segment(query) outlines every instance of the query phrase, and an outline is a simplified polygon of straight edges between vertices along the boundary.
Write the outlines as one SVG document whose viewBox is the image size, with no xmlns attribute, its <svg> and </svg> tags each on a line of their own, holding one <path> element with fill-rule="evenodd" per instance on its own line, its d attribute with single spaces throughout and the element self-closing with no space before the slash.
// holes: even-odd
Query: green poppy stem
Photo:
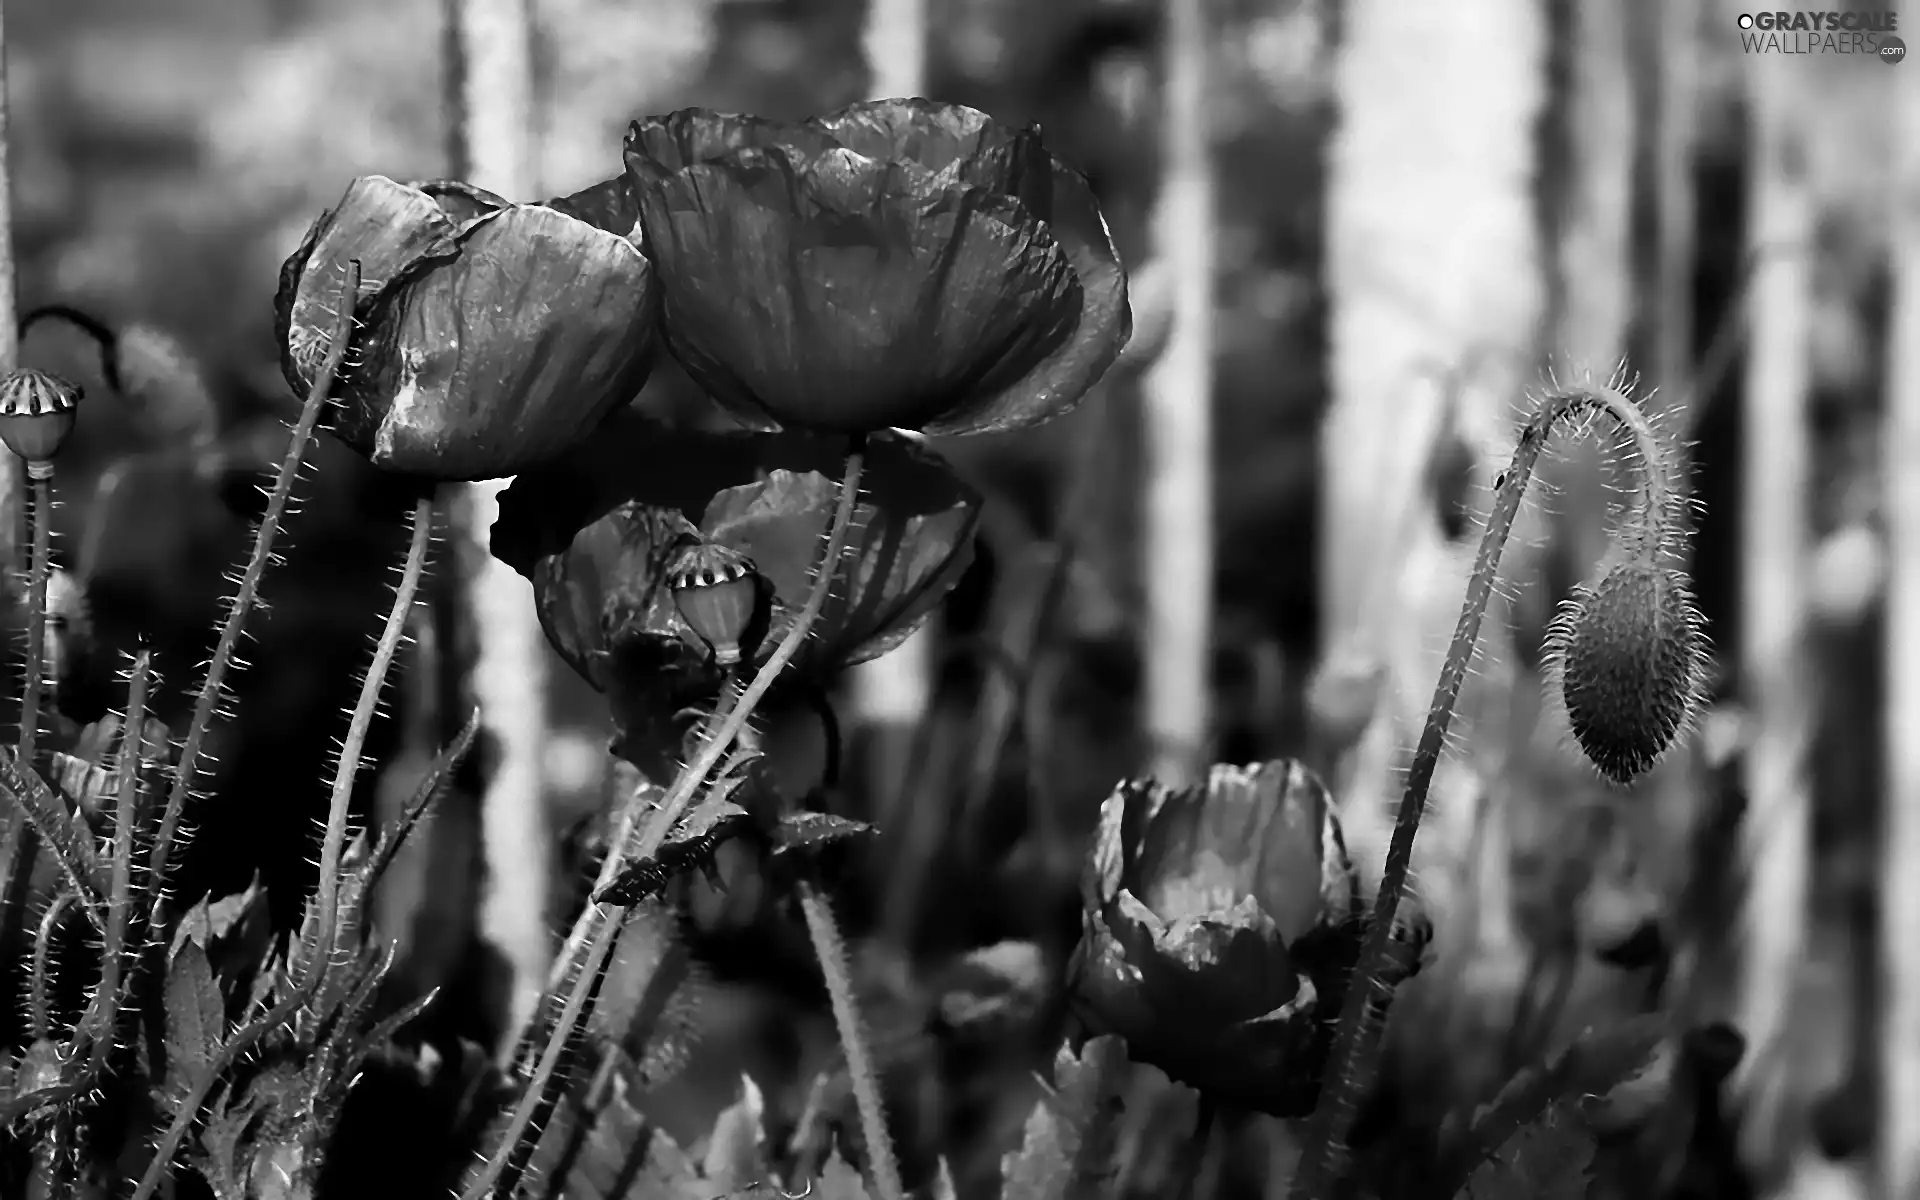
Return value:
<svg viewBox="0 0 1920 1200">
<path fill-rule="evenodd" d="M 50 570 L 50 546 L 52 499 L 50 463 L 40 470 L 22 460 L 28 474 L 31 499 L 31 529 L 30 588 L 26 674 L 21 709 L 17 754 L 23 769 L 33 769 L 43 686 L 46 622 L 45 614 Z"/>
<path fill-rule="evenodd" d="M 865 455 L 865 435 L 856 435 L 848 451 L 838 502 L 807 600 L 782 640 L 702 746 L 695 758 L 681 771 L 641 832 L 638 845 L 628 854 L 616 845 L 609 853 L 627 861 L 652 859 L 691 801 L 743 731 L 760 701 L 799 651 L 823 611 L 848 540 L 858 496 Z M 544 1097 L 560 1061 L 585 1013 L 626 911 L 624 906 L 589 902 L 573 929 L 556 971 L 573 979 L 567 998 L 544 1043 L 526 1086 L 488 1158 L 464 1187 L 461 1200 L 480 1200 L 492 1194 Z M 629 806 L 642 803 L 644 791 L 628 799 Z M 583 948 L 574 967 L 576 947 Z"/>
</svg>

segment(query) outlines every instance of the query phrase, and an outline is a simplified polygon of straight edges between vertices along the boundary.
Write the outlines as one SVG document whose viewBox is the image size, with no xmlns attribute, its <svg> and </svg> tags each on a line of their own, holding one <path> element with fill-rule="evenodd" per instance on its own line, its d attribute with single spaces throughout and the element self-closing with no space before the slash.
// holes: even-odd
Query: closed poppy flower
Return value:
<svg viewBox="0 0 1920 1200">
<path fill-rule="evenodd" d="M 1085 179 L 1050 156 L 1037 130 L 1008 128 L 972 108 L 913 99 L 863 103 L 795 125 L 692 108 L 634 123 L 626 142 L 626 160 L 665 293 L 664 336 L 687 372 L 721 403 L 753 423 L 844 433 L 903 427 L 938 434 L 979 433 L 1037 425 L 1072 409 L 1116 359 L 1132 331 L 1126 281 L 1103 217 Z"/>
<path fill-rule="evenodd" d="M 629 190 L 604 186 L 548 205 L 518 205 L 461 182 L 403 184 L 378 175 L 354 179 L 338 205 L 321 216 L 282 270 L 276 309 L 284 375 L 297 391 L 309 390 L 326 357 L 343 272 L 350 259 L 362 264 L 353 349 L 334 389 L 339 411 L 332 432 L 380 467 L 435 479 L 468 480 L 509 476 L 567 449 L 640 392 L 649 374 L 655 348 L 660 295 Z"/>
<path fill-rule="evenodd" d="M 1176 790 L 1151 782 L 1125 782 L 1104 802 L 1083 882 L 1086 926 L 1072 965 L 1072 1002 L 1092 1032 L 1121 1035 L 1133 1059 L 1157 1066 L 1172 1078 L 1230 1103 L 1288 1118 L 1311 1111 L 1327 1046 L 1325 1022 L 1337 1009 L 1344 970 L 1350 967 L 1359 907 L 1356 878 L 1324 786 L 1295 761 L 1281 760 L 1250 767 L 1214 766 L 1203 786 Z"/>
<path fill-rule="evenodd" d="M 630 410 L 608 420 L 593 439 L 544 467 L 521 474 L 502 494 L 491 551 L 533 582 L 541 623 L 554 647 L 575 670 L 614 700 L 615 719 L 629 735 L 658 740 L 663 720 L 684 706 L 709 703 L 730 669 L 752 670 L 769 658 L 805 604 L 830 518 L 838 502 L 845 448 L 837 438 L 796 433 L 703 433 L 669 428 Z M 869 443 L 848 545 L 838 564 L 826 604 L 789 672 L 816 679 L 885 653 L 926 621 L 969 563 L 981 500 L 936 454 L 902 435 L 879 433 Z"/>
</svg>

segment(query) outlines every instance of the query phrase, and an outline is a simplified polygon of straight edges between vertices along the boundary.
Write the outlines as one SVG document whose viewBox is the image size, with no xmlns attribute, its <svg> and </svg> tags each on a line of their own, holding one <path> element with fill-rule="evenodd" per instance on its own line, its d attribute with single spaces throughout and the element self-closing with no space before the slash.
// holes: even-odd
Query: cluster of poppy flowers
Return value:
<svg viewBox="0 0 1920 1200">
<path fill-rule="evenodd" d="M 353 347 L 336 382 L 333 433 L 380 467 L 434 481 L 518 477 L 502 496 L 492 551 L 532 581 L 545 634 L 570 666 L 607 695 L 625 739 L 663 741 L 674 712 L 713 694 L 726 672 L 760 665 L 803 606 L 851 437 L 863 438 L 864 468 L 850 542 L 794 672 L 815 679 L 893 648 L 930 614 L 968 563 L 981 500 L 930 447 L 895 431 L 958 435 L 1033 427 L 1071 410 L 1115 361 L 1132 331 L 1125 274 L 1086 179 L 1051 157 L 1035 129 L 1011 129 L 968 107 L 892 99 L 792 123 L 692 109 L 634 123 L 619 177 L 545 204 L 518 204 L 463 183 L 357 178 L 284 266 L 276 309 L 286 379 L 304 392 L 323 368 L 348 262 L 361 264 Z M 1187 791 L 1125 784 L 1108 803 L 1087 875 L 1088 924 L 1075 989 L 1089 1026 L 1125 1034 L 1136 1058 L 1267 1111 L 1299 1111 L 1310 1099 L 1297 1068 L 1327 1015 L 1311 959 L 1316 932 L 1348 927 L 1353 876 L 1324 789 L 1295 764 L 1217 770 L 1205 786 Z M 720 434 L 675 427 L 635 404 L 662 346 L 743 430 Z"/>
</svg>

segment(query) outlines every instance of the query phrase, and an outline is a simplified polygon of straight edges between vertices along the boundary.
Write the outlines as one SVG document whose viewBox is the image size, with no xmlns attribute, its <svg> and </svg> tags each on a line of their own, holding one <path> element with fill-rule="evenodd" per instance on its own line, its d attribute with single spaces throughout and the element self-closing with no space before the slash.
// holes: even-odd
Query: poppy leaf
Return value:
<svg viewBox="0 0 1920 1200">
<path fill-rule="evenodd" d="M 673 879 L 693 867 L 709 868 L 720 845 L 745 830 L 752 823 L 748 811 L 728 800 L 715 805 L 704 804 L 680 819 L 652 858 L 627 864 L 619 875 L 593 895 L 596 902 L 627 906 L 663 891 Z"/>
<path fill-rule="evenodd" d="M 190 937 L 180 943 L 171 955 L 166 982 L 166 1020 L 167 1090 L 176 1096 L 192 1086 L 211 1064 L 225 1040 L 225 1004 L 204 947 Z"/>
<path fill-rule="evenodd" d="M 628 1097 L 629 1088 L 623 1076 L 613 1075 L 604 1102 L 589 1106 L 572 1099 L 562 1100 L 545 1126 L 527 1168 L 525 1194 L 536 1200 L 613 1200 L 633 1196 L 673 1200 L 710 1200 L 714 1189 L 701 1178 L 692 1158 L 664 1131 L 651 1124 Z"/>
<path fill-rule="evenodd" d="M 714 1186 L 726 1189 L 750 1188 L 767 1177 L 769 1168 L 766 1158 L 765 1104 L 761 1091 L 750 1076 L 742 1074 L 740 1098 L 720 1112 L 716 1117 L 704 1158 L 704 1175 Z"/>
<path fill-rule="evenodd" d="M 874 834 L 876 829 L 867 823 L 826 813 L 799 811 L 782 816 L 773 830 L 771 857 L 777 861 L 796 855 L 812 855 L 841 842 Z"/>
<path fill-rule="evenodd" d="M 1114 1140 L 1117 1113 L 1122 1109 L 1118 1088 L 1128 1062 L 1123 1040 L 1112 1035 L 1090 1039 L 1077 1055 L 1064 1045 L 1057 1055 L 1052 1089 L 1037 1102 L 1026 1122 L 1021 1148 L 1002 1159 L 1003 1200 L 1087 1200 L 1111 1194 L 1115 1183 Z"/>
</svg>

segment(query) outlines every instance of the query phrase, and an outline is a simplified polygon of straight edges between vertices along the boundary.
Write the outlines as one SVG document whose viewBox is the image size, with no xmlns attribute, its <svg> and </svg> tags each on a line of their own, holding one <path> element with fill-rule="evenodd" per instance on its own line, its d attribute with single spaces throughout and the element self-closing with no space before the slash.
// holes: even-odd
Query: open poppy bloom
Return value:
<svg viewBox="0 0 1920 1200">
<path fill-rule="evenodd" d="M 900 428 L 943 434 L 981 433 L 1036 425 L 1071 410 L 1116 359 L 1132 331 L 1125 275 L 1086 179 L 1051 158 L 1035 129 L 1009 129 L 970 107 L 912 99 L 861 103 L 795 125 L 693 108 L 634 123 L 624 155 L 665 292 L 664 328 L 669 347 L 691 376 L 722 404 L 753 423 L 844 433 Z"/>
<path fill-rule="evenodd" d="M 296 391 L 307 391 L 326 358 L 344 270 L 351 259 L 362 264 L 354 345 L 334 389 L 340 412 L 332 432 L 380 467 L 435 479 L 470 480 L 509 476 L 565 450 L 639 393 L 651 370 L 661 293 L 630 203 L 626 215 L 599 190 L 546 205 L 518 205 L 461 182 L 403 184 L 378 175 L 355 179 L 336 207 L 323 213 L 283 268 L 275 307 L 284 374 Z"/>
<path fill-rule="evenodd" d="M 1214 766 L 1204 786 L 1176 791 L 1148 781 L 1122 783 L 1105 802 L 1083 882 L 1086 926 L 1072 965 L 1073 1005 L 1092 1032 L 1122 1035 L 1133 1060 L 1159 1066 L 1169 1077 L 1230 1102 L 1278 1116 L 1300 1116 L 1312 1109 L 1327 1041 L 1323 1028 L 1339 1004 L 1340 972 L 1319 970 L 1343 957 L 1326 951 L 1328 940 L 1351 942 L 1359 906 L 1356 878 L 1324 786 L 1296 761 L 1281 760 L 1249 767 Z"/>
<path fill-rule="evenodd" d="M 533 582 L 541 623 L 554 647 L 584 678 L 614 699 L 615 718 L 632 735 L 634 723 L 712 700 L 734 658 L 748 671 L 767 661 L 805 603 L 840 488 L 845 448 L 837 438 L 794 433 L 706 433 L 671 429 L 630 410 L 608 419 L 594 438 L 546 466 L 521 474 L 503 494 L 492 534 L 492 552 Z M 789 671 L 816 678 L 887 652 L 923 624 L 969 563 L 981 499 L 931 451 L 898 434 L 882 434 L 870 439 L 847 547 L 840 559 L 825 607 Z M 750 602 L 740 585 L 749 572 L 763 594 Z"/>
</svg>

